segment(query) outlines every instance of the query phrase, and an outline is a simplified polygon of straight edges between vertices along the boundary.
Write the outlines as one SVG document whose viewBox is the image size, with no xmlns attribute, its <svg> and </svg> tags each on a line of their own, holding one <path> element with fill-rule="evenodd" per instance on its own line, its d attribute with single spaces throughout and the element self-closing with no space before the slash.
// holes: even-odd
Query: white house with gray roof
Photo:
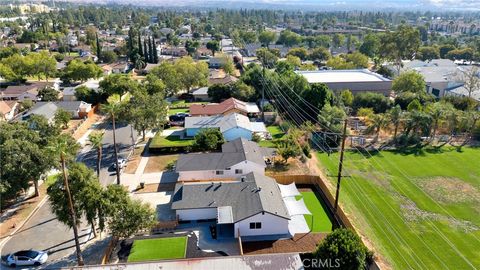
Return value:
<svg viewBox="0 0 480 270">
<path fill-rule="evenodd" d="M 233 114 L 201 117 L 185 117 L 185 126 L 186 136 L 190 137 L 194 136 L 203 129 L 210 128 L 216 128 L 220 130 L 226 140 L 229 141 L 234 140 L 241 137 L 251 141 L 253 134 L 258 134 L 261 138 L 268 132 L 264 123 L 262 122 L 251 122 L 248 117 L 237 113 L 231 113 Z"/>
<path fill-rule="evenodd" d="M 176 213 L 181 221 L 212 220 L 217 220 L 217 225 L 222 234 L 228 231 L 236 237 L 241 236 L 258 236 L 275 235 L 281 237 L 290 237 L 288 223 L 289 225 L 290 216 L 285 203 L 282 198 L 280 189 L 275 180 L 258 173 L 252 172 L 243 177 L 240 181 L 230 182 L 203 183 L 199 184 L 180 183 L 176 185 L 172 201 L 172 208 Z"/>
<path fill-rule="evenodd" d="M 264 174 L 266 166 L 265 160 L 274 156 L 274 149 L 261 147 L 257 143 L 249 141 L 243 138 L 239 138 L 222 145 L 222 152 L 208 153 L 199 153 L 181 154 L 178 159 L 175 168 L 178 175 L 178 181 L 189 181 L 230 179 L 234 179 L 240 176 L 253 172 Z"/>
</svg>

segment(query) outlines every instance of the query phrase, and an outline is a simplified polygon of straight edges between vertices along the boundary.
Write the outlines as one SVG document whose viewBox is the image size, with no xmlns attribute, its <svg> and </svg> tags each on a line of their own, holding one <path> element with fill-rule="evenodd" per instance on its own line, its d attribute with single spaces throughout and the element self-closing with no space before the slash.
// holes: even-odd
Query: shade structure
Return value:
<svg viewBox="0 0 480 270">
<path fill-rule="evenodd" d="M 278 184 L 279 188 L 280 188 L 281 194 L 283 198 L 289 197 L 293 197 L 301 195 L 297 188 L 296 187 L 295 183 L 290 183 L 292 184 L 286 185 Z"/>
<path fill-rule="evenodd" d="M 303 199 L 299 199 L 301 200 L 284 200 L 286 206 L 290 216 L 301 215 L 312 215 L 311 213 L 306 206 Z"/>
</svg>

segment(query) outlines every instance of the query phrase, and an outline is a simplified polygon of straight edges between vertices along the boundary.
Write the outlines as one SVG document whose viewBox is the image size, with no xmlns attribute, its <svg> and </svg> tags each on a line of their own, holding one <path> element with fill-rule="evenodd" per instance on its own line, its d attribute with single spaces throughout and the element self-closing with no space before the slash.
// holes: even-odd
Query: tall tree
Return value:
<svg viewBox="0 0 480 270">
<path fill-rule="evenodd" d="M 143 44 L 143 49 L 145 61 L 148 63 L 151 61 L 150 58 L 150 56 L 148 52 L 148 47 L 146 39 L 144 39 Z"/>
<path fill-rule="evenodd" d="M 156 44 L 155 39 L 154 35 L 153 37 L 152 35 L 152 45 L 153 59 L 152 59 L 154 64 L 157 64 L 159 60 L 158 57 L 158 53 Z"/>
<path fill-rule="evenodd" d="M 102 58 L 101 52 L 102 50 L 100 42 L 98 37 L 98 33 L 97 32 L 95 33 L 96 39 L 96 44 L 97 54 L 97 58 L 100 59 Z"/>
<path fill-rule="evenodd" d="M 68 202 L 68 206 L 71 220 L 71 226 L 73 230 L 74 234 L 75 247 L 76 249 L 77 263 L 80 267 L 84 265 L 83 257 L 81 253 L 78 232 L 78 225 L 77 214 L 75 209 L 74 204 L 70 190 L 69 185 L 67 170 L 67 162 L 72 161 L 76 153 L 79 148 L 78 144 L 73 140 L 73 138 L 66 134 L 62 134 L 56 138 L 58 139 L 52 141 L 48 147 L 52 154 L 58 157 L 60 162 L 63 177 L 64 185 L 64 191 Z"/>
<path fill-rule="evenodd" d="M 148 39 L 148 47 L 149 59 L 149 63 L 153 63 L 154 60 L 153 49 L 151 38 L 151 36 L 149 36 Z"/>
<path fill-rule="evenodd" d="M 102 142 L 104 137 L 104 133 L 98 132 L 93 133 L 89 134 L 88 139 L 92 148 L 96 149 L 97 153 L 97 163 L 96 167 L 97 171 L 97 177 L 100 177 L 100 173 L 102 156 L 102 146 L 103 148 Z"/>
<path fill-rule="evenodd" d="M 389 118 L 391 122 L 394 126 L 394 133 L 393 140 L 396 141 L 396 139 L 398 131 L 399 126 L 401 122 L 402 114 L 402 110 L 400 106 L 398 105 L 396 105 L 396 106 L 390 109 L 388 113 L 389 114 Z"/>
<path fill-rule="evenodd" d="M 158 93 L 151 95 L 143 88 L 141 88 L 133 93 L 133 97 L 131 101 L 127 106 L 126 110 L 128 115 L 128 120 L 133 126 L 136 130 L 142 131 L 142 135 L 144 142 L 146 138 L 146 130 L 155 128 L 160 129 L 162 128 L 166 121 L 167 114 L 168 108 L 162 93 Z"/>
<path fill-rule="evenodd" d="M 144 57 L 144 52 L 142 48 L 142 45 L 141 36 L 139 33 L 138 37 L 138 41 L 137 46 L 138 46 L 139 54 L 141 57 Z"/>
</svg>

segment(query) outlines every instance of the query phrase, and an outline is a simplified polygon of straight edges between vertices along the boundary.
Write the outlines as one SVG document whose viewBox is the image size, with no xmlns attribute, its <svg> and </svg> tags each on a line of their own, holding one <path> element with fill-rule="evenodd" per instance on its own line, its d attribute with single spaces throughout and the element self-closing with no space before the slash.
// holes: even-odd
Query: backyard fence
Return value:
<svg viewBox="0 0 480 270">
<path fill-rule="evenodd" d="M 319 194 L 325 202 L 330 212 L 334 218 L 334 222 L 336 222 L 340 225 L 353 231 L 358 234 L 358 233 L 343 210 L 339 205 L 338 207 L 336 216 L 333 215 L 334 211 L 335 200 L 333 195 L 329 190 L 324 180 L 320 177 L 316 175 L 269 175 L 272 177 L 280 184 L 287 185 L 293 183 L 301 185 L 314 185 Z M 380 268 L 375 261 L 369 268 L 371 270 L 379 270 Z"/>
</svg>

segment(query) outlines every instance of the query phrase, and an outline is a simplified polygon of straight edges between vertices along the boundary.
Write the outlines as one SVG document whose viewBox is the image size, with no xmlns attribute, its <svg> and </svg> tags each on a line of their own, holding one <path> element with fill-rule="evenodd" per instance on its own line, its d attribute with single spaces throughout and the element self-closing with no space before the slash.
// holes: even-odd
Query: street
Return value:
<svg viewBox="0 0 480 270">
<path fill-rule="evenodd" d="M 58 221 L 52 212 L 48 201 L 46 201 L 23 227 L 5 243 L 1 250 L 1 256 L 24 249 L 30 249 L 47 251 L 50 256 L 46 264 L 51 264 L 75 252 L 75 247 L 72 230 L 62 223 Z M 112 165 L 114 161 L 113 136 L 112 128 L 110 123 L 105 129 L 103 144 L 102 164 L 100 178 L 100 182 L 105 186 L 116 182 L 115 170 Z M 127 158 L 132 143 L 131 126 L 122 124 L 117 126 L 116 136 L 119 152 L 119 157 Z M 97 155 L 96 150 L 87 145 L 78 153 L 77 161 L 83 162 L 95 170 Z M 90 238 L 90 227 L 83 221 L 79 229 L 80 243 L 86 243 Z M 136 132 L 133 130 L 133 140 L 136 140 Z"/>
<path fill-rule="evenodd" d="M 113 137 L 112 126 L 111 123 L 106 126 L 103 142 L 101 167 L 100 176 L 100 182 L 105 186 L 109 184 L 116 183 L 116 172 L 113 166 L 115 160 L 113 144 Z M 127 158 L 133 142 L 135 142 L 137 137 L 137 133 L 134 129 L 132 132 L 131 126 L 119 123 L 116 123 L 116 137 L 118 152 L 118 157 Z M 77 160 L 83 162 L 96 171 L 97 151 L 89 146 L 87 146 L 77 155 Z M 133 141 L 132 138 L 132 134 L 133 132 Z"/>
</svg>

